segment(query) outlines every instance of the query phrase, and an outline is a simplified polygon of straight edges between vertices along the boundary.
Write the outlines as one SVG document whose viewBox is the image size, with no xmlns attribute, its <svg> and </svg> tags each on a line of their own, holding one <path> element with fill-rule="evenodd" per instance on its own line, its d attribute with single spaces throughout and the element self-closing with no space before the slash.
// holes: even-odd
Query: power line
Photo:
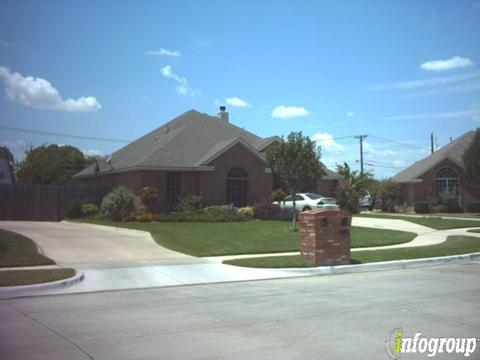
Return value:
<svg viewBox="0 0 480 360">
<path fill-rule="evenodd" d="M 370 135 L 370 137 L 375 139 L 387 142 L 394 143 L 400 145 L 409 147 L 419 149 L 425 150 L 428 149 L 427 147 L 419 146 L 405 143 L 394 140 L 384 138 L 375 136 L 374 135 Z"/>
<path fill-rule="evenodd" d="M 388 168 L 397 169 L 404 169 L 405 167 L 392 166 L 388 165 L 383 165 L 375 164 L 368 162 L 364 162 L 364 164 L 369 166 L 376 167 Z"/>
<path fill-rule="evenodd" d="M 89 140 L 102 141 L 122 143 L 130 143 L 132 140 L 115 139 L 111 138 L 107 138 L 95 137 L 79 135 L 64 133 L 52 132 L 39 130 L 20 128 L 0 125 L 0 127 L 7 130 L 24 132 L 45 135 L 50 135 L 64 137 L 68 137 L 72 138 Z"/>
</svg>

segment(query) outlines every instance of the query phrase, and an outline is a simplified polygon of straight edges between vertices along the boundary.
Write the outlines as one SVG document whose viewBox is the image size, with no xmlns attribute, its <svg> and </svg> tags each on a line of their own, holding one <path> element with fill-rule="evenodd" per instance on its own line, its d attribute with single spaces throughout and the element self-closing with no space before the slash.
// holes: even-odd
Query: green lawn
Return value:
<svg viewBox="0 0 480 360">
<path fill-rule="evenodd" d="M 39 253 L 36 244 L 30 239 L 19 234 L 12 232 L 0 229 L 0 267 L 30 266 L 41 265 L 51 265 L 56 263 L 49 258 Z"/>
<path fill-rule="evenodd" d="M 8 286 L 27 285 L 50 282 L 64 279 L 72 277 L 75 275 L 75 269 L 66 268 L 64 269 L 53 269 L 31 270 L 10 270 L 0 271 L 0 287 Z"/>
<path fill-rule="evenodd" d="M 472 230 L 467 231 L 469 232 L 476 233 L 480 233 L 480 229 L 474 229 Z"/>
<path fill-rule="evenodd" d="M 363 217 L 369 217 L 391 219 L 403 220 L 407 221 L 439 230 L 458 228 L 476 227 L 480 227 L 480 220 L 472 220 L 450 219 L 444 219 L 437 217 L 413 217 L 390 215 L 362 214 L 359 214 L 354 216 Z"/>
<path fill-rule="evenodd" d="M 299 233 L 290 231 L 291 222 L 279 221 L 258 221 L 215 223 L 164 223 L 156 222 L 150 223 L 128 222 L 124 223 L 94 220 L 85 220 L 85 222 L 121 227 L 146 231 L 150 232 L 157 243 L 169 249 L 195 256 L 213 256 L 298 251 L 298 243 Z M 396 244 L 411 241 L 416 235 L 412 233 L 387 230 L 382 230 L 352 227 L 352 247 L 378 246 Z"/>
<path fill-rule="evenodd" d="M 449 236 L 446 242 L 435 245 L 410 248 L 392 249 L 352 252 L 352 264 L 409 259 L 434 257 L 465 254 L 477 252 L 480 252 L 480 238 L 464 236 Z M 241 259 L 237 259 L 224 261 L 225 264 L 247 267 L 266 268 L 285 268 L 308 267 L 313 267 L 315 266 L 303 260 L 298 256 L 277 256 L 273 257 L 265 257 Z"/>
</svg>

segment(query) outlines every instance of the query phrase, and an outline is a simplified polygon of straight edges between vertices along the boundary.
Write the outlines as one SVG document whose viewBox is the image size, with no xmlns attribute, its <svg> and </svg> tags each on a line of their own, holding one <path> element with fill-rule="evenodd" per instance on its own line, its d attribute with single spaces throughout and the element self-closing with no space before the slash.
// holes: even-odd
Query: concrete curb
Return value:
<svg viewBox="0 0 480 360">
<path fill-rule="evenodd" d="M 56 289 L 60 289 L 78 283 L 84 279 L 84 274 L 80 272 L 74 275 L 73 277 L 69 278 L 46 283 L 35 284 L 31 285 L 25 285 L 4 287 L 0 287 L 0 299 L 4 299 L 23 296 L 33 296 L 37 292 Z"/>
<path fill-rule="evenodd" d="M 404 269 L 442 265 L 452 263 L 459 263 L 468 262 L 480 259 L 480 252 L 467 254 L 440 257 L 390 261 L 353 265 L 346 265 L 330 266 L 311 268 L 282 268 L 281 270 L 292 273 L 309 275 L 313 276 L 318 275 L 328 275 L 354 273 L 368 272 L 388 270 Z M 267 268 L 271 270 L 280 270 L 279 268 Z"/>
</svg>

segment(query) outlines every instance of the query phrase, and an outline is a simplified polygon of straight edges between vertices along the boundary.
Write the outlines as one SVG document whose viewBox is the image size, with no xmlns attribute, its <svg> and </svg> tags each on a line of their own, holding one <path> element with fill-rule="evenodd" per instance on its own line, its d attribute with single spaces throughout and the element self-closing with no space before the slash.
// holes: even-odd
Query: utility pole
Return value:
<svg viewBox="0 0 480 360">
<path fill-rule="evenodd" d="M 362 176 L 364 172 L 363 152 L 363 139 L 369 136 L 367 135 L 357 135 L 359 136 L 355 136 L 355 138 L 358 138 L 360 143 L 360 170 Z"/>
<path fill-rule="evenodd" d="M 432 132 L 430 137 L 431 145 L 431 154 L 433 154 L 435 150 L 434 149 L 434 135 Z"/>
</svg>

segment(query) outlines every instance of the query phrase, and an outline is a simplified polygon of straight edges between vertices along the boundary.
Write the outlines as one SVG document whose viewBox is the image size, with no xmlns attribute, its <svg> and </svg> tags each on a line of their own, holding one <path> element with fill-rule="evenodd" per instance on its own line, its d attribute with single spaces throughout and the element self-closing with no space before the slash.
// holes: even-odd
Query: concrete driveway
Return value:
<svg viewBox="0 0 480 360">
<path fill-rule="evenodd" d="M 0 221 L 0 228 L 16 232 L 28 237 L 35 241 L 44 253 L 63 267 L 72 267 L 76 269 L 86 269 L 131 267 L 157 265 L 173 265 L 203 263 L 203 260 L 169 250 L 156 244 L 149 233 L 140 231 L 86 224 L 62 222 Z"/>
</svg>

